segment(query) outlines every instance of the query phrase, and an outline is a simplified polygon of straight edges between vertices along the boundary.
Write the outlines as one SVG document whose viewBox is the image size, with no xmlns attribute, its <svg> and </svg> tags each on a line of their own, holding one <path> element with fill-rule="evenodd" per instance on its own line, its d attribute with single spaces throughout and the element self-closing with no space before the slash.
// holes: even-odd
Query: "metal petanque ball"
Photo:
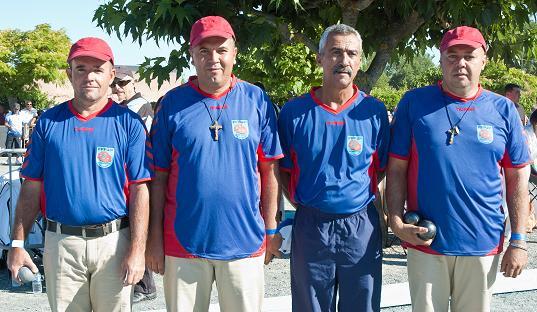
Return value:
<svg viewBox="0 0 537 312">
<path fill-rule="evenodd" d="M 420 233 L 416 235 L 422 240 L 426 241 L 432 239 L 434 239 L 437 231 L 437 229 L 434 223 L 428 220 L 421 220 L 417 225 L 417 226 L 427 228 L 428 232 L 424 233 Z"/>
<path fill-rule="evenodd" d="M 417 225 L 421 219 L 418 213 L 413 211 L 409 211 L 404 214 L 403 219 L 404 223 L 408 224 Z"/>
<path fill-rule="evenodd" d="M 20 268 L 17 276 L 21 281 L 23 283 L 28 283 L 33 281 L 35 277 L 35 275 L 28 267 L 24 266 Z"/>
</svg>

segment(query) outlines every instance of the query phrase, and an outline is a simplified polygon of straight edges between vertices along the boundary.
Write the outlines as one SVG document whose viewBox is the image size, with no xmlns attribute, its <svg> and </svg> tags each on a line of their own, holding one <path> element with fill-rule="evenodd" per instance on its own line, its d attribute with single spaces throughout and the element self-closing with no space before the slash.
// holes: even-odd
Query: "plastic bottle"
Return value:
<svg viewBox="0 0 537 312">
<path fill-rule="evenodd" d="M 40 273 L 36 273 L 35 276 L 34 280 L 32 282 L 32 291 L 34 294 L 38 294 L 42 293 L 42 277 Z"/>
</svg>

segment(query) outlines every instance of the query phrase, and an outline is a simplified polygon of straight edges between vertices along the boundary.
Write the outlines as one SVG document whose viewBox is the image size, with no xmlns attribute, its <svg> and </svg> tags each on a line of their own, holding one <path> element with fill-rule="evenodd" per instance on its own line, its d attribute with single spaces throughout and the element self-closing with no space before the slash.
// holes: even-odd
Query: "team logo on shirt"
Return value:
<svg viewBox="0 0 537 312">
<path fill-rule="evenodd" d="M 493 142 L 494 135 L 493 134 L 493 127 L 490 125 L 477 125 L 477 135 L 479 142 L 486 144 L 489 144 Z"/>
<path fill-rule="evenodd" d="M 97 147 L 96 162 L 99 167 L 103 168 L 107 168 L 111 166 L 114 158 L 115 150 L 114 148 L 104 147 Z"/>
<path fill-rule="evenodd" d="M 239 139 L 246 139 L 249 135 L 249 133 L 248 120 L 231 120 L 232 126 L 232 131 L 234 136 Z"/>
<path fill-rule="evenodd" d="M 347 136 L 347 141 L 346 148 L 349 154 L 356 156 L 361 154 L 363 149 L 363 136 Z"/>
</svg>

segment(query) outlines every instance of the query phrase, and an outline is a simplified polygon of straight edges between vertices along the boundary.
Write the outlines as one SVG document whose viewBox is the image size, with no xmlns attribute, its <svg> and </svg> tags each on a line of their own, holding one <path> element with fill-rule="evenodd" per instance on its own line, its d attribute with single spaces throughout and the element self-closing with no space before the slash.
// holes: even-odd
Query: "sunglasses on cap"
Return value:
<svg viewBox="0 0 537 312">
<path fill-rule="evenodd" d="M 120 87 L 124 87 L 125 86 L 132 81 L 129 80 L 119 80 L 121 81 L 114 82 L 109 86 L 113 88 L 117 86 L 116 85 Z"/>
</svg>

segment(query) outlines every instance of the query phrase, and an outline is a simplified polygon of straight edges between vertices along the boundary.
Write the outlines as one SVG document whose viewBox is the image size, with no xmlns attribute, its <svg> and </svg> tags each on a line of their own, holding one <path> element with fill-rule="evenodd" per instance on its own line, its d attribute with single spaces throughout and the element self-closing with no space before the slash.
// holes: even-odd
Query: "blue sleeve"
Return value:
<svg viewBox="0 0 537 312">
<path fill-rule="evenodd" d="M 390 133 L 389 122 L 387 113 L 386 108 L 382 102 L 378 103 L 381 108 L 380 115 L 380 127 L 378 136 L 376 144 L 377 148 L 376 149 L 377 155 L 375 163 L 375 169 L 378 171 L 382 171 L 386 168 L 388 157 L 389 146 L 390 138 Z"/>
<path fill-rule="evenodd" d="M 146 129 L 140 117 L 137 115 L 135 116 L 130 116 L 130 124 L 128 138 L 128 147 L 126 161 L 127 177 L 128 175 L 129 182 L 143 182 L 151 179 L 152 175 L 152 161 L 153 157 L 150 143 Z"/>
<path fill-rule="evenodd" d="M 168 117 L 166 113 L 166 108 L 172 100 L 172 96 L 168 94 L 162 100 L 156 112 L 151 129 L 151 137 L 153 152 L 155 170 L 168 171 L 170 168 L 172 154 L 171 137 L 168 128 Z"/>
<path fill-rule="evenodd" d="M 389 152 L 390 156 L 402 159 L 408 159 L 410 155 L 411 142 L 412 136 L 412 127 L 409 114 L 409 106 L 410 102 L 408 93 L 406 93 L 398 104 L 394 116 L 393 123 L 391 129 L 391 139 Z"/>
<path fill-rule="evenodd" d="M 265 117 L 261 121 L 261 131 L 259 157 L 260 161 L 266 161 L 275 160 L 283 157 L 280 145 L 277 129 L 277 125 L 276 114 L 271 102 L 267 94 L 263 92 L 262 106 L 261 109 L 263 110 L 264 114 L 261 115 Z"/>
<path fill-rule="evenodd" d="M 21 175 L 25 178 L 31 180 L 42 180 L 43 178 L 44 159 L 45 151 L 45 145 L 44 124 L 46 120 L 45 118 L 38 119 L 38 121 L 31 136 L 28 144 L 24 162 L 22 166 Z"/>
<path fill-rule="evenodd" d="M 281 169 L 290 170 L 294 168 L 291 156 L 292 136 L 292 120 L 290 120 L 290 111 L 289 107 L 284 106 L 279 116 L 278 123 L 278 130 L 282 149 L 284 156 L 280 161 L 279 165 Z"/>
<path fill-rule="evenodd" d="M 522 167 L 526 165 L 530 162 L 529 150 L 526 137 L 524 133 L 522 123 L 519 115 L 514 105 L 509 101 L 507 101 L 508 109 L 506 110 L 508 115 L 507 118 L 508 130 L 505 155 L 501 163 L 503 167 Z"/>
</svg>

